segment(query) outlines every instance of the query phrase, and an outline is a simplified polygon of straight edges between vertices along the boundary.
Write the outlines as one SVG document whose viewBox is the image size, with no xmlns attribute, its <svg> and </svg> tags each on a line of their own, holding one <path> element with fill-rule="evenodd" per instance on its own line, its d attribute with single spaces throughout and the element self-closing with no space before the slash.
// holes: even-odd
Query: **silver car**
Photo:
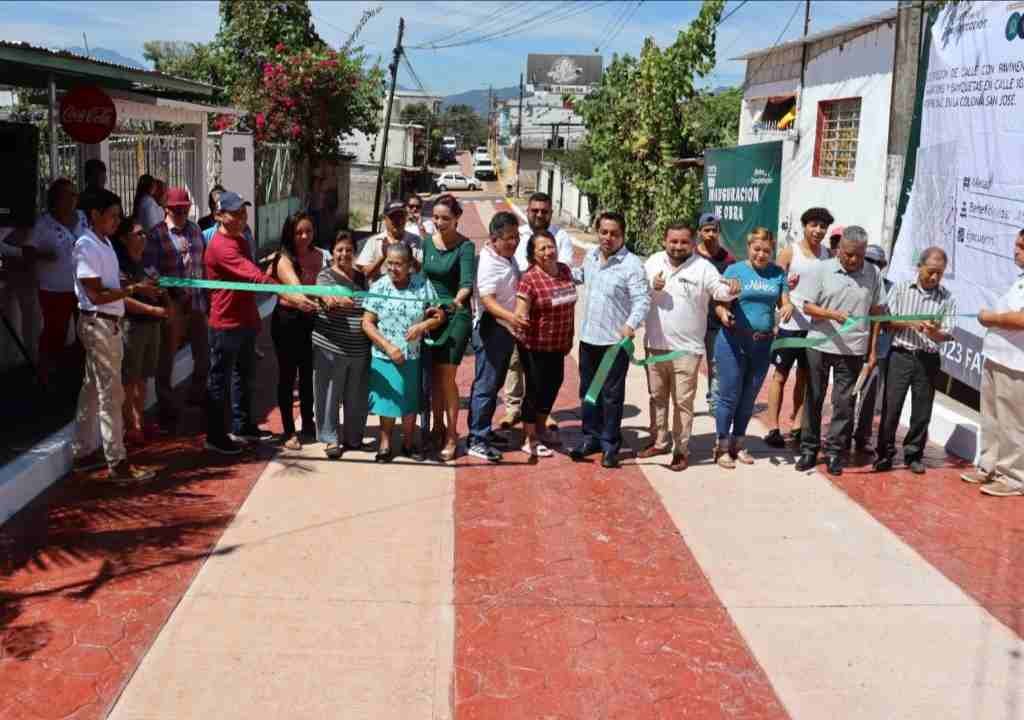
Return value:
<svg viewBox="0 0 1024 720">
<path fill-rule="evenodd" d="M 438 176 L 436 180 L 437 189 L 441 192 L 446 192 L 449 190 L 481 190 L 481 182 L 475 178 L 469 178 L 460 173 L 452 172 L 445 172 Z"/>
</svg>

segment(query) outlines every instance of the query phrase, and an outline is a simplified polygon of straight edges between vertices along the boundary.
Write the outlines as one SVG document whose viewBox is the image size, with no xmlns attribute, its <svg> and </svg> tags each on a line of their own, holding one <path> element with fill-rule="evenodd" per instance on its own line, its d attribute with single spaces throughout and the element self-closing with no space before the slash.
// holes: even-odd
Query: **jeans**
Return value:
<svg viewBox="0 0 1024 720">
<path fill-rule="evenodd" d="M 863 356 L 840 355 L 809 349 L 807 353 L 808 373 L 801 439 L 801 451 L 805 454 L 816 454 L 822 447 L 822 411 L 828 387 L 829 373 L 831 369 L 833 378 L 832 398 L 832 416 L 827 437 L 824 441 L 824 450 L 827 456 L 836 456 L 844 451 L 852 437 L 855 405 L 855 397 L 852 392 L 865 361 Z"/>
<path fill-rule="evenodd" d="M 315 418 L 319 441 L 328 444 L 339 444 L 353 449 L 361 446 L 367 422 L 369 371 L 370 356 L 352 357 L 335 353 L 318 346 L 313 346 L 314 370 L 314 398 Z M 343 428 L 339 424 L 339 406 L 343 406 L 344 420 Z"/>
<path fill-rule="evenodd" d="M 715 346 L 715 359 L 716 373 L 720 380 L 718 402 L 715 414 L 717 436 L 720 442 L 730 437 L 741 438 L 745 436 L 753 411 L 754 403 L 766 376 L 771 360 L 772 337 L 758 340 L 726 331 L 718 333 Z"/>
<path fill-rule="evenodd" d="M 903 442 L 904 459 L 908 463 L 922 459 L 927 441 L 935 392 L 941 368 L 940 353 L 908 352 L 893 346 L 888 361 L 888 368 L 877 452 L 878 458 L 892 460 L 896 454 L 895 439 L 903 406 L 908 390 L 911 395 L 911 411 L 910 426 Z"/>
<path fill-rule="evenodd" d="M 303 430 L 307 432 L 314 428 L 312 338 L 313 316 L 278 306 L 273 313 L 271 324 L 271 334 L 277 357 L 278 369 L 277 400 L 282 419 L 283 430 L 286 437 L 295 434 L 293 399 L 296 373 L 299 379 L 300 412 Z"/>
<path fill-rule="evenodd" d="M 585 396 L 601 361 L 609 346 L 596 346 L 581 341 L 579 348 L 580 378 L 580 396 L 582 407 L 582 428 L 584 437 L 583 444 L 588 451 L 600 447 L 604 453 L 617 454 L 621 446 L 621 426 L 625 396 L 625 383 L 629 363 L 626 354 L 620 351 L 611 367 L 605 383 L 594 404 L 584 402 Z"/>
<path fill-rule="evenodd" d="M 507 329 L 496 322 L 492 315 L 485 312 L 473 332 L 472 344 L 475 354 L 475 374 L 470 395 L 470 407 L 468 421 L 470 446 L 477 444 L 486 444 L 490 441 L 492 420 L 496 408 L 498 391 L 504 383 L 515 344 L 515 339 Z"/>
<path fill-rule="evenodd" d="M 209 329 L 210 364 L 207 386 L 207 438 L 212 441 L 224 441 L 228 433 L 225 420 L 227 400 L 230 395 L 232 416 L 232 431 L 237 434 L 252 426 L 251 409 L 252 402 L 251 381 L 255 358 L 255 340 L 259 331 L 251 328 Z"/>
<path fill-rule="evenodd" d="M 718 326 L 712 326 L 710 321 L 704 337 L 705 357 L 708 373 L 708 388 L 705 399 L 708 404 L 710 413 L 714 416 L 720 393 L 720 381 L 716 366 L 715 350 L 716 340 L 722 329 Z"/>
</svg>

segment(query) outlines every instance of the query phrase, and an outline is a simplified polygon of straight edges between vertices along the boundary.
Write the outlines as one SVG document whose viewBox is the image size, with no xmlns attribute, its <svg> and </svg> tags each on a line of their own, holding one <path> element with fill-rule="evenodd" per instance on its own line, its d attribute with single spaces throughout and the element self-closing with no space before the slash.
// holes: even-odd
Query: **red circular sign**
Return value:
<svg viewBox="0 0 1024 720">
<path fill-rule="evenodd" d="M 92 86 L 83 86 L 73 90 L 63 96 L 60 103 L 60 117 L 62 127 L 69 136 L 80 143 L 95 144 L 103 141 L 110 135 L 116 124 L 116 108 L 111 98 L 99 88 Z"/>
</svg>

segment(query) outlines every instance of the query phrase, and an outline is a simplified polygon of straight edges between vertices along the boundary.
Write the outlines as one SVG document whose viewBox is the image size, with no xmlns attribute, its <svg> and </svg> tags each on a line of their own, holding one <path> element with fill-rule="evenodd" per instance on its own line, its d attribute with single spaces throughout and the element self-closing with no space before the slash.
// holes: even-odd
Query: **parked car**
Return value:
<svg viewBox="0 0 1024 720">
<path fill-rule="evenodd" d="M 476 148 L 474 155 L 474 161 L 490 160 L 490 156 L 487 147 L 483 146 L 480 146 Z"/>
<path fill-rule="evenodd" d="M 474 177 L 484 180 L 495 180 L 497 177 L 493 163 L 489 159 L 477 161 L 474 166 Z"/>
<path fill-rule="evenodd" d="M 450 190 L 480 190 L 482 186 L 480 182 L 475 178 L 469 178 L 460 173 L 452 172 L 445 172 L 438 176 L 435 182 L 438 192 L 446 192 Z"/>
</svg>

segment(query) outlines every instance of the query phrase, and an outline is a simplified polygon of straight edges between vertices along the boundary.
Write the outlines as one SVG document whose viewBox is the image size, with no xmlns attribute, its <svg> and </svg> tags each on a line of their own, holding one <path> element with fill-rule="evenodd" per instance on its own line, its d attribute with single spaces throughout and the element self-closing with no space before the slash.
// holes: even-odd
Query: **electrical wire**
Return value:
<svg viewBox="0 0 1024 720">
<path fill-rule="evenodd" d="M 481 22 L 469 24 L 450 32 L 438 35 L 422 43 L 422 45 L 430 45 L 451 40 L 470 31 L 490 31 L 509 16 L 520 11 L 528 5 L 535 5 L 540 3 L 518 2 L 513 1 Z"/>
<path fill-rule="evenodd" d="M 788 31 L 793 21 L 796 17 L 803 3 L 797 0 L 793 11 L 773 45 L 765 52 L 760 63 L 753 70 L 746 73 L 747 78 L 754 77 L 764 65 L 771 56 L 772 51 L 779 46 L 783 38 Z M 746 81 L 743 86 L 746 87 Z"/>
<path fill-rule="evenodd" d="M 637 0 L 636 4 L 627 12 L 622 21 L 607 40 L 605 40 L 604 45 L 607 49 L 625 27 L 642 5 L 645 0 Z"/>
<path fill-rule="evenodd" d="M 720 26 L 736 13 L 740 9 L 750 1 L 748 0 L 742 0 L 738 5 L 731 10 L 723 17 L 719 20 L 718 25 Z"/>
<path fill-rule="evenodd" d="M 618 12 L 612 14 L 601 31 L 598 35 L 598 41 L 593 49 L 595 53 L 600 52 L 600 48 L 605 45 L 606 40 L 609 36 L 613 28 L 628 12 L 629 3 L 625 1 Z"/>
</svg>

